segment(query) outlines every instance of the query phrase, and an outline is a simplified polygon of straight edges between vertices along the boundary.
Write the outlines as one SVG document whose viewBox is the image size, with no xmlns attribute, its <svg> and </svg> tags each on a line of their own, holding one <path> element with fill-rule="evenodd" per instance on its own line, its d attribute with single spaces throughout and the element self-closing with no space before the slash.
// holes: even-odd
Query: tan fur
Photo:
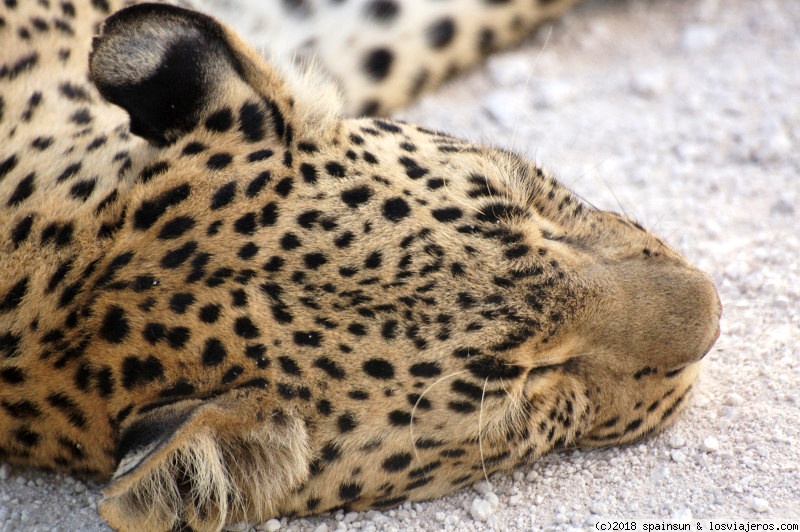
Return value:
<svg viewBox="0 0 800 532">
<path fill-rule="evenodd" d="M 91 45 L 92 28 L 108 14 L 82 0 L 69 9 L 33 3 L 1 12 L 0 111 L 0 459 L 110 480 L 99 512 L 119 530 L 218 529 L 228 523 L 316 513 L 339 507 L 361 510 L 436 497 L 561 447 L 594 447 L 634 441 L 669 424 L 684 405 L 703 358 L 718 337 L 721 307 L 712 281 L 662 241 L 623 216 L 593 209 L 533 163 L 515 154 L 469 143 L 407 124 L 340 117 L 337 88 L 314 81 L 313 71 L 293 75 L 263 61 L 224 25 L 191 11 L 147 4 L 116 13 Z"/>
</svg>

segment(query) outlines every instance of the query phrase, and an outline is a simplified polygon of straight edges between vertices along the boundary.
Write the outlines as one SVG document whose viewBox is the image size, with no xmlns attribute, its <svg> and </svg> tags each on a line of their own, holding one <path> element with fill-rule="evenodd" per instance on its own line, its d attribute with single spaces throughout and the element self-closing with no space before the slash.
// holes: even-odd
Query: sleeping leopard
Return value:
<svg viewBox="0 0 800 532">
<path fill-rule="evenodd" d="M 216 19 L 185 8 L 162 4 L 123 5 L 109 0 L 4 0 L 0 16 L 0 460 L 107 480 L 99 513 L 117 530 L 218 530 L 227 524 L 348 509 L 384 508 L 443 495 L 562 447 L 597 447 L 632 442 L 667 425 L 684 405 L 702 359 L 718 338 L 721 307 L 713 281 L 657 237 L 622 215 L 594 209 L 529 160 L 508 151 L 469 143 L 423 127 L 377 118 L 497 48 L 514 43 L 545 17 L 557 16 L 572 1 L 487 1 L 456 12 L 448 2 L 420 2 L 415 18 L 407 17 L 411 2 L 380 0 L 322 3 L 286 2 L 274 8 L 277 26 L 339 28 L 324 38 L 297 32 L 294 57 L 316 57 L 308 69 L 265 60 Z M 409 34 L 407 48 L 380 45 Z"/>
</svg>

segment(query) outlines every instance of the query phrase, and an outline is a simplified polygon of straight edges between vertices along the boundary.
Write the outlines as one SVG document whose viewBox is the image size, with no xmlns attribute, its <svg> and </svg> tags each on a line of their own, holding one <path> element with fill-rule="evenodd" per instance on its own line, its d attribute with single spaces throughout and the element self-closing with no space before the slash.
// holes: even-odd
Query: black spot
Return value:
<svg viewBox="0 0 800 532">
<path fill-rule="evenodd" d="M 395 373 L 393 365 L 388 361 L 384 359 L 368 359 L 363 365 L 363 371 L 373 378 L 385 380 L 393 378 Z"/>
<path fill-rule="evenodd" d="M 259 247 L 253 242 L 248 242 L 241 247 L 237 253 L 238 257 L 244 260 L 248 260 L 253 258 L 257 253 L 259 251 Z"/>
<path fill-rule="evenodd" d="M 339 499 L 342 501 L 352 501 L 356 499 L 360 496 L 362 489 L 362 485 L 355 483 L 344 483 L 339 486 Z"/>
<path fill-rule="evenodd" d="M 281 247 L 285 250 L 289 251 L 301 246 L 301 242 L 297 236 L 290 232 L 283 235 L 280 242 Z"/>
<path fill-rule="evenodd" d="M 8 312 L 17 308 L 20 304 L 26 293 L 27 294 L 29 278 L 25 277 L 13 285 L 5 295 L 1 301 L 0 299 L 0 314 Z"/>
<path fill-rule="evenodd" d="M 381 332 L 382 337 L 388 340 L 396 338 L 397 335 L 398 325 L 397 321 L 393 320 L 388 320 L 383 324 Z"/>
<path fill-rule="evenodd" d="M 164 338 L 166 336 L 167 330 L 165 325 L 161 323 L 147 323 L 142 331 L 142 335 L 146 341 L 152 345 L 154 345 Z"/>
<path fill-rule="evenodd" d="M 138 177 L 138 180 L 143 183 L 147 183 L 155 177 L 164 173 L 169 169 L 169 164 L 165 161 L 159 161 L 145 167 L 140 173 Z"/>
<path fill-rule="evenodd" d="M 128 356 L 123 360 L 122 369 L 122 384 L 126 389 L 130 389 L 136 386 L 144 385 L 163 377 L 163 367 L 160 361 L 151 355 L 144 360 L 134 356 Z"/>
<path fill-rule="evenodd" d="M 201 153 L 207 149 L 207 146 L 199 142 L 193 141 L 188 143 L 182 150 L 181 154 L 185 156 L 193 155 Z"/>
<path fill-rule="evenodd" d="M 278 205 L 274 202 L 270 202 L 262 208 L 260 220 L 261 225 L 265 227 L 272 226 L 276 223 L 278 216 Z"/>
<path fill-rule="evenodd" d="M 275 153 L 269 149 L 261 149 L 248 154 L 247 161 L 251 163 L 262 161 L 267 159 Z M 261 173 L 266 175 L 268 181 L 269 177 L 269 173 L 270 172 L 266 171 Z"/>
<path fill-rule="evenodd" d="M 12 230 L 11 235 L 12 241 L 15 247 L 17 247 L 29 237 L 34 219 L 33 215 L 28 214 L 17 223 Z"/>
<path fill-rule="evenodd" d="M 32 141 L 31 146 L 36 149 L 42 151 L 46 149 L 52 145 L 55 139 L 49 136 L 47 137 L 40 137 L 42 136 L 36 138 Z"/>
<path fill-rule="evenodd" d="M 423 362 L 412 365 L 409 369 L 410 375 L 424 378 L 428 378 L 437 376 L 441 374 L 441 369 L 438 363 L 434 362 Z"/>
<path fill-rule="evenodd" d="M 322 357 L 315 360 L 313 365 L 318 368 L 322 370 L 326 373 L 331 377 L 338 380 L 345 378 L 346 374 L 344 370 L 337 364 L 332 360 L 326 357 Z"/>
<path fill-rule="evenodd" d="M 641 418 L 639 418 L 627 424 L 624 430 L 625 433 L 633 431 L 637 429 L 642 425 L 643 421 Z"/>
<path fill-rule="evenodd" d="M 170 307 L 174 312 L 178 314 L 182 314 L 186 312 L 187 307 L 192 305 L 195 301 L 194 295 L 190 293 L 175 293 L 171 298 L 169 303 Z"/>
<path fill-rule="evenodd" d="M 184 379 L 180 379 L 171 386 L 162 390 L 159 394 L 160 397 L 168 398 L 175 397 L 188 396 L 193 394 L 197 391 L 194 386 Z"/>
<path fill-rule="evenodd" d="M 224 153 L 217 153 L 210 156 L 206 163 L 206 167 L 212 170 L 218 170 L 223 169 L 229 165 L 232 162 L 233 158 L 231 154 L 222 152 Z"/>
<path fill-rule="evenodd" d="M 322 339 L 322 334 L 317 331 L 296 331 L 294 334 L 294 343 L 299 346 L 319 347 L 321 343 Z"/>
<path fill-rule="evenodd" d="M 18 183 L 14 191 L 8 200 L 6 206 L 10 207 L 18 205 L 33 194 L 35 190 L 35 173 L 30 173 Z"/>
<path fill-rule="evenodd" d="M 208 304 L 200 309 L 199 316 L 201 320 L 205 323 L 213 323 L 217 321 L 219 317 L 221 309 L 221 305 L 217 304 Z"/>
<path fill-rule="evenodd" d="M 346 412 L 337 418 L 337 425 L 341 433 L 349 432 L 355 429 L 358 425 L 354 413 L 350 412 Z"/>
<path fill-rule="evenodd" d="M 168 208 L 176 205 L 188 198 L 191 190 L 188 184 L 185 183 L 171 189 L 151 200 L 143 201 L 134 214 L 134 227 L 139 230 L 144 230 L 149 229 Z"/>
<path fill-rule="evenodd" d="M 346 231 L 339 236 L 334 239 L 334 244 L 339 248 L 346 248 L 350 246 L 354 237 L 353 233 L 349 231 Z"/>
<path fill-rule="evenodd" d="M 246 191 L 246 195 L 251 198 L 256 196 L 264 187 L 271 179 L 271 175 L 269 171 L 263 171 L 255 178 L 248 184 Z"/>
<path fill-rule="evenodd" d="M 285 197 L 289 195 L 293 189 L 293 180 L 291 177 L 287 177 L 279 181 L 275 186 L 275 190 L 280 196 Z"/>
<path fill-rule="evenodd" d="M 102 322 L 99 333 L 101 337 L 110 343 L 117 344 L 122 343 L 127 337 L 130 331 L 130 325 L 123 309 L 116 305 L 110 305 L 107 310 Z"/>
<path fill-rule="evenodd" d="M 498 358 L 489 356 L 474 356 L 469 361 L 466 366 L 473 375 L 481 379 L 498 380 L 505 380 L 517 378 L 522 374 L 522 367 L 506 363 L 502 360 Z"/>
<path fill-rule="evenodd" d="M 19 343 L 21 339 L 18 335 L 10 332 L 0 334 L 0 351 L 6 359 L 18 356 L 19 352 Z"/>
<path fill-rule="evenodd" d="M 445 180 L 440 178 L 432 178 L 427 181 L 427 187 L 431 190 L 436 190 L 444 186 L 445 184 Z"/>
<path fill-rule="evenodd" d="M 182 265 L 197 249 L 197 243 L 193 241 L 189 241 L 180 247 L 168 251 L 162 258 L 160 263 L 163 268 L 170 269 L 175 269 Z"/>
<path fill-rule="evenodd" d="M 244 368 L 238 365 L 234 365 L 226 371 L 221 380 L 221 384 L 229 384 L 235 380 L 244 372 Z"/>
<path fill-rule="evenodd" d="M 281 368 L 286 374 L 294 376 L 301 376 L 302 372 L 300 368 L 294 359 L 290 357 L 286 356 L 280 356 L 278 360 L 280 364 Z"/>
<path fill-rule="evenodd" d="M 260 334 L 260 330 L 258 328 L 247 316 L 237 318 L 234 325 L 234 329 L 237 335 L 244 338 L 249 339 L 257 338 Z"/>
<path fill-rule="evenodd" d="M 233 117 L 231 109 L 227 107 L 221 109 L 214 112 L 206 119 L 205 124 L 206 129 L 217 132 L 224 132 L 230 129 L 233 123 Z"/>
<path fill-rule="evenodd" d="M 231 181 L 220 187 L 214 194 L 211 201 L 211 209 L 216 210 L 229 204 L 234 199 L 236 192 L 237 184 L 235 181 Z"/>
<path fill-rule="evenodd" d="M 256 216 L 254 212 L 248 212 L 237 219 L 234 223 L 234 229 L 237 233 L 245 235 L 250 235 L 254 233 L 257 227 Z"/>
<path fill-rule="evenodd" d="M 440 49 L 449 45 L 452 41 L 455 34 L 455 24 L 451 18 L 444 18 L 430 25 L 426 31 L 427 38 L 431 47 L 435 49 Z"/>
<path fill-rule="evenodd" d="M 5 383 L 10 384 L 20 384 L 26 381 L 26 376 L 23 370 L 17 367 L 11 366 L 0 370 L 0 377 Z"/>
<path fill-rule="evenodd" d="M 324 254 L 320 253 L 309 253 L 304 256 L 304 262 L 307 268 L 314 270 L 318 269 L 321 266 L 328 262 L 328 260 Z"/>
<path fill-rule="evenodd" d="M 266 117 L 261 106 L 255 103 L 249 102 L 242 105 L 239 114 L 239 129 L 244 135 L 246 141 L 252 143 L 257 142 L 263 139 L 265 135 L 264 122 Z"/>
<path fill-rule="evenodd" d="M 650 367 L 644 367 L 644 368 L 638 371 L 634 374 L 634 379 L 639 380 L 645 376 L 647 376 L 654 373 L 657 373 L 657 369 Z"/>
<path fill-rule="evenodd" d="M 474 412 L 477 408 L 473 403 L 466 401 L 450 401 L 447 406 L 449 410 L 459 413 L 465 414 Z"/>
<path fill-rule="evenodd" d="M 82 201 L 86 201 L 92 194 L 95 188 L 97 180 L 95 179 L 80 180 L 72 186 L 70 190 L 70 195 L 75 199 Z"/>
<path fill-rule="evenodd" d="M 462 217 L 463 213 L 460 208 L 454 207 L 448 207 L 446 208 L 438 209 L 431 211 L 435 219 L 440 222 L 452 222 Z"/>
<path fill-rule="evenodd" d="M 303 163 L 300 167 L 301 174 L 303 175 L 304 181 L 311 184 L 316 183 L 318 177 L 318 173 L 316 168 L 312 165 L 307 163 Z"/>
<path fill-rule="evenodd" d="M 18 162 L 16 155 L 11 155 L 1 162 L 0 163 L 0 180 L 2 179 L 15 168 Z"/>
<path fill-rule="evenodd" d="M 397 472 L 406 469 L 410 464 L 412 459 L 412 455 L 408 453 L 398 453 L 390 456 L 383 461 L 382 467 L 385 471 L 392 472 Z"/>
<path fill-rule="evenodd" d="M 367 203 L 373 194 L 373 192 L 371 188 L 367 186 L 359 186 L 343 191 L 341 194 L 342 201 L 350 207 L 355 208 L 365 203 Z"/>
<path fill-rule="evenodd" d="M 419 166 L 417 162 L 413 159 L 409 157 L 403 156 L 398 159 L 399 163 L 404 166 L 407 176 L 412 179 L 418 179 L 428 174 L 429 170 L 423 167 Z"/>
<path fill-rule="evenodd" d="M 93 118 L 88 108 L 83 108 L 74 112 L 68 119 L 78 125 L 85 125 L 90 123 L 93 119 Z"/>
<path fill-rule="evenodd" d="M 345 168 L 341 164 L 337 162 L 332 161 L 325 164 L 325 168 L 328 174 L 333 177 L 341 178 L 345 176 Z"/>
<path fill-rule="evenodd" d="M 206 341 L 202 356 L 202 361 L 205 366 L 216 366 L 223 362 L 227 355 L 227 351 L 221 341 L 216 338 L 208 338 Z"/>
<path fill-rule="evenodd" d="M 429 410 L 432 406 L 431 402 L 427 399 L 418 394 L 408 394 L 407 398 L 409 405 L 415 408 L 426 410 Z"/>
<path fill-rule="evenodd" d="M 13 403 L 2 401 L 2 405 L 8 414 L 17 419 L 29 419 L 41 416 L 41 411 L 35 403 L 27 400 L 20 400 Z"/>
<path fill-rule="evenodd" d="M 364 11 L 365 15 L 370 18 L 377 21 L 387 23 L 393 20 L 397 15 L 400 9 L 398 3 L 392 0 L 373 0 L 365 6 Z"/>
<path fill-rule="evenodd" d="M 319 217 L 322 213 L 317 210 L 308 210 L 298 215 L 297 220 L 298 224 L 302 227 L 306 229 L 311 229 L 316 222 L 318 221 Z"/>
<path fill-rule="evenodd" d="M 393 52 L 387 48 L 376 48 L 368 53 L 365 57 L 363 62 L 362 67 L 367 76 L 376 81 L 381 81 L 387 77 L 391 68 L 394 58 Z"/>
<path fill-rule="evenodd" d="M 492 203 L 484 206 L 481 212 L 476 217 L 479 221 L 493 223 L 498 223 L 510 218 L 524 216 L 525 214 L 524 210 L 516 205 L 505 203 Z"/>
<path fill-rule="evenodd" d="M 385 201 L 383 207 L 383 213 L 384 217 L 393 222 L 398 222 L 409 215 L 410 211 L 410 208 L 407 202 L 403 199 L 399 197 L 391 198 Z"/>
<path fill-rule="evenodd" d="M 79 162 L 68 165 L 56 179 L 56 182 L 59 183 L 63 182 L 76 175 L 81 168 L 82 164 Z M 1 174 L 1 168 L 0 170 L 0 176 Z"/>
<path fill-rule="evenodd" d="M 412 415 L 408 412 L 398 410 L 394 410 L 388 415 L 389 424 L 393 426 L 404 427 L 408 427 L 412 420 Z"/>
<path fill-rule="evenodd" d="M 273 272 L 273 273 L 278 271 L 282 268 L 285 263 L 284 259 L 278 256 L 272 256 L 262 267 L 263 270 L 269 272 Z"/>
<path fill-rule="evenodd" d="M 522 244 L 520 245 L 514 246 L 505 250 L 504 254 L 507 259 L 511 260 L 516 259 L 522 257 L 528 253 L 531 249 L 526 245 Z"/>
<path fill-rule="evenodd" d="M 158 239 L 174 239 L 178 238 L 195 226 L 195 221 L 193 218 L 186 216 L 178 216 L 165 223 L 158 235 Z"/>
<path fill-rule="evenodd" d="M 77 428 L 81 429 L 85 428 L 87 422 L 86 415 L 82 412 L 77 403 L 65 394 L 63 393 L 53 393 L 48 396 L 47 400 L 50 405 L 59 410 L 65 415 L 71 424 Z"/>
<path fill-rule="evenodd" d="M 15 440 L 22 445 L 26 447 L 32 447 L 37 446 L 41 438 L 40 434 L 29 429 L 30 428 L 23 427 L 18 429 L 13 432 Z"/>
</svg>

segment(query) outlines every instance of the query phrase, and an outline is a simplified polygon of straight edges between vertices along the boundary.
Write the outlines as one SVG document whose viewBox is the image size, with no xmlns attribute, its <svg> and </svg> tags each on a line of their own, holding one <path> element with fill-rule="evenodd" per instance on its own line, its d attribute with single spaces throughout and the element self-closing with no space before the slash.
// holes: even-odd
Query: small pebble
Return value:
<svg viewBox="0 0 800 532">
<path fill-rule="evenodd" d="M 504 86 L 525 84 L 531 76 L 533 66 L 524 54 L 514 53 L 509 53 L 490 57 L 487 63 L 487 70 L 490 78 L 495 84 Z"/>
<path fill-rule="evenodd" d="M 492 491 L 493 487 L 489 482 L 484 481 L 480 481 L 473 485 L 473 489 L 481 495 L 485 496 Z"/>
<path fill-rule="evenodd" d="M 643 98 L 654 98 L 665 93 L 668 89 L 669 84 L 669 80 L 665 72 L 659 69 L 653 69 L 635 74 L 631 80 L 630 85 L 630 89 L 634 94 Z"/>
<path fill-rule="evenodd" d="M 486 113 L 499 124 L 508 129 L 514 128 L 520 124 L 520 110 L 527 107 L 527 95 L 523 90 L 515 89 L 498 89 L 493 91 L 483 98 L 482 106 Z"/>
<path fill-rule="evenodd" d="M 701 450 L 707 452 L 715 452 L 719 450 L 719 443 L 717 439 L 712 436 L 707 436 L 704 440 L 701 446 Z"/>
<path fill-rule="evenodd" d="M 706 51 L 714 47 L 717 43 L 719 39 L 719 35 L 713 27 L 702 25 L 691 25 L 685 28 L 682 36 L 681 45 L 684 51 L 689 52 L 697 52 Z"/>
<path fill-rule="evenodd" d="M 682 508 L 677 510 L 672 514 L 671 519 L 673 521 L 688 521 L 693 519 L 693 515 L 691 509 L 687 508 Z"/>
<path fill-rule="evenodd" d="M 494 509 L 490 503 L 482 498 L 476 497 L 471 504 L 469 512 L 474 519 L 485 523 L 494 512 Z"/>
<path fill-rule="evenodd" d="M 764 513 L 770 510 L 769 504 L 765 499 L 757 497 L 753 497 L 750 501 L 750 507 L 755 511 L 759 513 Z"/>
<path fill-rule="evenodd" d="M 671 436 L 668 443 L 672 449 L 679 449 L 685 446 L 686 442 L 685 438 L 677 434 Z"/>
<path fill-rule="evenodd" d="M 268 532 L 275 532 L 281 529 L 281 524 L 279 520 L 275 519 L 269 519 L 265 524 L 264 530 Z"/>
<path fill-rule="evenodd" d="M 537 95 L 535 103 L 537 107 L 547 109 L 560 107 L 574 100 L 577 92 L 573 85 L 562 80 L 552 80 L 538 85 L 535 89 Z"/>
</svg>

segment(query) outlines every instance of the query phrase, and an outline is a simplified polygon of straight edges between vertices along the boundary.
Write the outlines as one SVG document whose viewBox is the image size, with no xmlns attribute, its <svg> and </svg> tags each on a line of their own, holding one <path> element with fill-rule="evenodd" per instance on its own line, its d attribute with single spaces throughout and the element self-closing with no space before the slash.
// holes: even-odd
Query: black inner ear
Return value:
<svg viewBox="0 0 800 532">
<path fill-rule="evenodd" d="M 213 95 L 217 85 L 225 82 L 231 75 L 241 77 L 241 66 L 231 51 L 223 28 L 211 18 L 196 12 L 168 5 L 140 4 L 121 10 L 107 19 L 100 35 L 94 39 L 90 61 L 90 71 L 92 79 L 103 97 L 126 110 L 131 118 L 130 131 L 157 145 L 171 144 L 195 126 L 207 102 Z"/>
<path fill-rule="evenodd" d="M 156 450 L 164 443 L 168 442 L 173 436 L 188 420 L 200 404 L 195 401 L 185 401 L 158 408 L 146 414 L 140 419 L 134 421 L 121 433 L 116 451 L 116 460 L 118 464 L 130 453 L 135 454 L 148 447 L 153 446 L 146 455 L 139 458 L 139 462 Z"/>
<path fill-rule="evenodd" d="M 199 43 L 187 37 L 181 37 L 168 50 L 156 72 L 149 78 L 129 84 L 116 86 L 97 82 L 98 89 L 106 99 L 126 109 L 130 116 L 130 132 L 142 137 L 157 145 L 167 145 L 174 141 L 178 135 L 190 130 L 196 125 L 199 111 L 204 101 L 204 77 L 197 59 Z"/>
</svg>

